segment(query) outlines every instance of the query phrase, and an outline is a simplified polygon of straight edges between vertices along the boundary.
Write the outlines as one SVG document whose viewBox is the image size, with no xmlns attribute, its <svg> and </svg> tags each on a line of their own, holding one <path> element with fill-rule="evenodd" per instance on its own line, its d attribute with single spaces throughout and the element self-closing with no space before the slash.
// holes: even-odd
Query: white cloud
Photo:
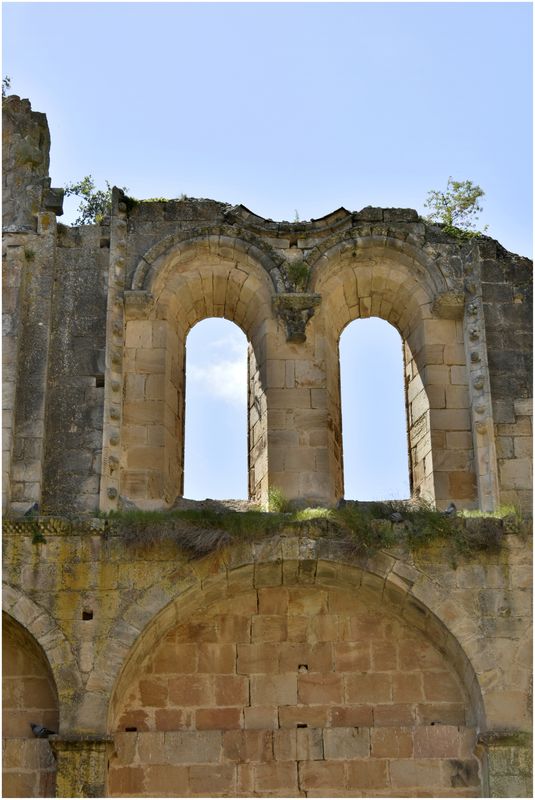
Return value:
<svg viewBox="0 0 535 800">
<path fill-rule="evenodd" d="M 213 398 L 233 407 L 245 410 L 247 403 L 247 340 L 242 331 L 234 324 L 224 319 L 216 318 L 203 321 L 194 327 L 188 336 L 187 343 L 187 379 L 188 403 L 203 403 Z"/>
<path fill-rule="evenodd" d="M 245 409 L 247 401 L 247 362 L 243 357 L 238 360 L 224 360 L 202 366 L 192 365 L 187 370 L 187 386 L 197 392 L 202 392 L 215 397 L 234 406 Z"/>
<path fill-rule="evenodd" d="M 241 331 L 236 331 L 236 333 L 211 341 L 208 346 L 209 349 L 217 352 L 224 351 L 229 354 L 243 358 L 246 357 L 247 349 L 247 343 L 245 338 Z"/>
</svg>

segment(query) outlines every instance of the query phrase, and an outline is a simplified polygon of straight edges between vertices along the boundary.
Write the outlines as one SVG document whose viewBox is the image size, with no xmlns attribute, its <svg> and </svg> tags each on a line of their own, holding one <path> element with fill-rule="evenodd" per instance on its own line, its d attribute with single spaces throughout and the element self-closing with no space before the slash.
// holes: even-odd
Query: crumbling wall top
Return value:
<svg viewBox="0 0 535 800">
<path fill-rule="evenodd" d="M 49 174 L 50 152 L 50 133 L 45 113 L 33 111 L 29 99 L 22 99 L 16 95 L 10 95 L 2 100 L 3 120 L 3 229 L 9 231 L 35 231 L 37 227 L 37 214 L 42 210 L 48 210 L 62 215 L 63 189 L 51 189 Z"/>
</svg>

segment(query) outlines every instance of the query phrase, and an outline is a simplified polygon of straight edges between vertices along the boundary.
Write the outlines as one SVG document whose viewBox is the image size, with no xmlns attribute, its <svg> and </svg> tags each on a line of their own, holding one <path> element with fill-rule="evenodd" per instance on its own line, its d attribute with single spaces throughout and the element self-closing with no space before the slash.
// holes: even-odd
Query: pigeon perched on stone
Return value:
<svg viewBox="0 0 535 800">
<path fill-rule="evenodd" d="M 52 735 L 55 735 L 56 732 L 49 729 L 43 726 L 34 723 L 30 723 L 33 733 L 36 738 L 47 738 Z"/>
<path fill-rule="evenodd" d="M 397 511 L 394 511 L 390 516 L 390 520 L 394 523 L 399 523 L 403 521 L 403 517 L 401 513 Z"/>
<path fill-rule="evenodd" d="M 34 514 L 38 513 L 39 509 L 39 505 L 36 501 L 24 514 L 24 517 L 28 517 L 33 515 Z"/>
<path fill-rule="evenodd" d="M 457 510 L 456 505 L 452 502 L 451 502 L 448 507 L 443 513 L 443 516 L 449 517 L 453 517 L 456 516 Z"/>
</svg>

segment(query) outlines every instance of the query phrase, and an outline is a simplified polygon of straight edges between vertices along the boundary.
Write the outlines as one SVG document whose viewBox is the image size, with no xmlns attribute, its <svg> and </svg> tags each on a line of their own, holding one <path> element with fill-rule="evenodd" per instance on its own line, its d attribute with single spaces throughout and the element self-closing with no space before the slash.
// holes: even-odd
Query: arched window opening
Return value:
<svg viewBox="0 0 535 800">
<path fill-rule="evenodd" d="M 403 343 L 397 329 L 380 318 L 357 319 L 347 326 L 341 335 L 339 344 L 340 360 L 344 474 L 345 497 L 349 499 L 372 500 L 405 499 L 411 496 L 410 488 L 406 406 L 404 383 Z"/>
<path fill-rule="evenodd" d="M 239 327 L 226 319 L 210 318 L 196 324 L 188 334 L 186 345 L 185 471 L 184 476 L 184 496 L 193 499 L 244 499 L 248 497 L 247 434 L 247 339 Z"/>
</svg>

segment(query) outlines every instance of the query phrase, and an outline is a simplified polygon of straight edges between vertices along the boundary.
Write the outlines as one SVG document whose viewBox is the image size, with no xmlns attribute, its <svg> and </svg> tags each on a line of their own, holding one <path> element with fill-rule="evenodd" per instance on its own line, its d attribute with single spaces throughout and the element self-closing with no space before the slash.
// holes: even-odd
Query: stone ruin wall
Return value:
<svg viewBox="0 0 535 800">
<path fill-rule="evenodd" d="M 531 569 L 529 527 L 516 531 L 495 521 L 503 536 L 501 549 L 452 560 L 447 545 L 437 543 L 414 553 L 395 547 L 371 557 L 353 555 L 315 522 L 290 525 L 266 541 L 238 544 L 200 560 L 185 558 L 176 537 L 163 530 L 149 534 L 113 531 L 102 518 L 75 522 L 49 517 L 39 527 L 46 541 L 35 544 L 31 521 L 6 522 L 4 536 L 4 644 L 11 651 L 14 631 L 30 656 L 23 663 L 7 661 L 4 788 L 15 796 L 45 796 L 57 769 L 57 796 L 354 796 L 521 797 L 530 791 Z M 46 742 L 32 738 L 28 722 L 49 723 L 54 731 L 59 717 L 59 735 Z M 49 673 L 57 688 L 56 706 L 50 706 Z M 466 522 L 476 529 L 480 520 Z"/>
<path fill-rule="evenodd" d="M 19 513 L 37 500 L 45 511 L 113 509 L 126 497 L 141 507 L 167 507 L 183 492 L 184 346 L 190 326 L 209 316 L 223 316 L 237 323 L 249 338 L 249 466 L 251 499 L 265 503 L 269 485 L 283 487 L 290 499 L 335 504 L 343 495 L 338 339 L 343 327 L 354 319 L 377 315 L 396 326 L 404 340 L 412 491 L 444 508 L 452 499 L 461 507 L 495 508 L 503 503 L 531 510 L 531 262 L 512 254 L 487 237 L 463 243 L 424 223 L 413 210 L 367 208 L 353 214 L 342 208 L 322 219 L 303 223 L 277 223 L 256 216 L 244 208 L 206 200 L 135 202 L 115 191 L 112 215 L 103 225 L 68 228 L 55 222 L 61 199 L 47 177 L 49 137 L 45 117 L 14 96 L 5 101 L 4 191 L 5 261 L 4 315 L 6 407 L 4 413 L 4 507 Z"/>
<path fill-rule="evenodd" d="M 357 563 L 326 540 L 313 522 L 306 530 L 186 566 L 169 538 L 143 544 L 114 538 L 93 515 L 131 501 L 141 508 L 168 508 L 183 491 L 184 345 L 189 328 L 206 317 L 223 316 L 239 324 L 249 339 L 249 482 L 251 499 L 265 503 L 269 486 L 280 486 L 295 503 L 334 505 L 344 494 L 338 351 L 340 333 L 352 319 L 379 316 L 396 326 L 404 341 L 412 493 L 445 508 L 452 499 L 460 507 L 491 511 L 504 503 L 531 512 L 531 264 L 487 237 L 460 243 L 407 209 L 339 210 L 317 221 L 293 223 L 267 221 L 244 208 L 208 200 L 133 201 L 114 189 L 112 215 L 100 225 L 69 228 L 57 222 L 63 194 L 49 185 L 47 118 L 13 95 L 4 102 L 4 510 L 14 519 L 39 502 L 46 542 L 35 543 L 34 522 L 7 522 L 4 540 L 6 715 L 4 758 L 6 796 L 47 796 L 57 778 L 57 796 L 213 794 L 307 796 L 522 796 L 527 790 L 530 675 L 530 551 L 525 532 L 506 529 L 501 551 L 452 564 L 447 550 L 435 547 L 418 557 L 408 552 L 383 553 Z M 28 736 L 28 716 L 60 732 L 50 743 Z M 85 523 L 60 519 L 75 513 L 86 515 Z"/>
</svg>

